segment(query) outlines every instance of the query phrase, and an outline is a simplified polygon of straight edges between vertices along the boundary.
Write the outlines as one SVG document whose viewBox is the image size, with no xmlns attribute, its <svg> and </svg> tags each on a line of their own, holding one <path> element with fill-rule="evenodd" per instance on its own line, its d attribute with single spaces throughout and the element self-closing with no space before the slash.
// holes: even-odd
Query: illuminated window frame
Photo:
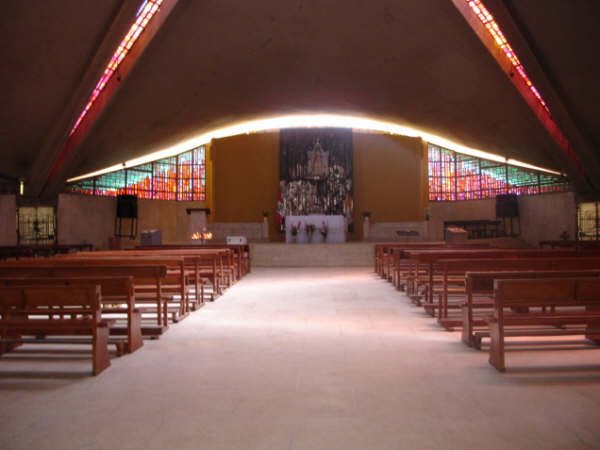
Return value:
<svg viewBox="0 0 600 450">
<path fill-rule="evenodd" d="M 520 167 L 496 161 L 487 160 L 462 154 L 439 146 L 428 144 L 428 175 L 429 201 L 451 201 L 472 200 L 494 198 L 498 195 L 504 194 L 533 195 L 551 192 L 562 192 L 571 190 L 566 176 L 557 175 Z"/>
<path fill-rule="evenodd" d="M 551 113 L 546 103 L 537 89 L 528 76 L 522 64 L 511 46 L 508 42 L 495 19 L 480 0 L 465 0 L 470 8 L 477 16 L 494 40 L 498 46 L 503 52 L 519 76 L 525 83 L 529 89 L 536 98 L 539 104 L 549 113 Z"/>
<path fill-rule="evenodd" d="M 134 195 L 146 199 L 189 201 L 206 201 L 206 150 L 203 145 L 192 150 L 177 155 L 89 178 L 84 179 L 68 184 L 67 188 L 68 192 L 90 195 L 114 197 L 121 194 Z"/>
<path fill-rule="evenodd" d="M 70 131 L 69 136 L 73 135 L 78 128 L 85 117 L 88 113 L 98 97 L 114 74 L 117 69 L 159 8 L 164 0 L 144 0 L 141 5 L 136 15 L 136 19 L 118 46 L 107 65 L 103 73 L 92 92 L 84 108 L 83 108 Z"/>
</svg>

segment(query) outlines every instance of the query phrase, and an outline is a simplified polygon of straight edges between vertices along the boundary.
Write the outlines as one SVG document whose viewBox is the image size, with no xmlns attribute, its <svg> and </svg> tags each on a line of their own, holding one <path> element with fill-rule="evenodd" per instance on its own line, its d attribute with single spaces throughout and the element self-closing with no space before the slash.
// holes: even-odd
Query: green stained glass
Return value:
<svg viewBox="0 0 600 450">
<path fill-rule="evenodd" d="M 202 146 L 179 155 L 132 167 L 76 182 L 67 186 L 68 191 L 90 195 L 113 196 L 123 194 L 136 195 L 141 198 L 169 200 L 206 200 L 206 191 L 205 148 Z"/>
<path fill-rule="evenodd" d="M 565 191 L 569 189 L 568 182 L 565 177 L 488 160 L 481 159 L 459 153 L 433 145 L 429 145 L 429 159 L 428 163 L 429 175 L 429 201 L 440 201 L 466 200 L 492 198 L 500 194 L 513 193 L 523 195 L 528 195 L 549 192 Z"/>
</svg>

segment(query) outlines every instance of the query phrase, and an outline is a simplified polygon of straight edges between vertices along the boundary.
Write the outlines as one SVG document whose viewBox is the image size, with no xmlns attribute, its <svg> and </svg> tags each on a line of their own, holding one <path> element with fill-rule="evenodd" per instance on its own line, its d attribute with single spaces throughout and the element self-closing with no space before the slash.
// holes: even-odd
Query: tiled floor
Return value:
<svg viewBox="0 0 600 450">
<path fill-rule="evenodd" d="M 257 269 L 217 300 L 170 329 L 159 341 L 148 341 L 137 353 L 112 360 L 112 366 L 98 377 L 88 376 L 91 364 L 85 353 L 75 353 L 68 359 L 52 353 L 37 355 L 23 350 L 0 358 L 0 449 L 136 449 L 343 450 L 366 449 L 600 449 L 600 349 L 537 351 L 515 351 L 508 354 L 509 372 L 500 374 L 487 364 L 487 354 L 463 347 L 457 333 L 444 332 L 400 293 L 365 268 Z"/>
</svg>

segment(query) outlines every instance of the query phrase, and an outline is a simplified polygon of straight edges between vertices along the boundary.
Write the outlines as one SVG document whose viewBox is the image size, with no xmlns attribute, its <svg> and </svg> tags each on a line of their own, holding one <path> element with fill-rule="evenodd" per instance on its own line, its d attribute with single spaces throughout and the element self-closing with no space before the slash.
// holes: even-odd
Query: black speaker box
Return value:
<svg viewBox="0 0 600 450">
<path fill-rule="evenodd" d="M 496 218 L 519 217 L 518 199 L 516 194 L 503 194 L 496 196 Z"/>
<path fill-rule="evenodd" d="M 122 218 L 137 218 L 137 196 L 133 195 L 118 195 L 117 198 L 117 217 Z"/>
</svg>

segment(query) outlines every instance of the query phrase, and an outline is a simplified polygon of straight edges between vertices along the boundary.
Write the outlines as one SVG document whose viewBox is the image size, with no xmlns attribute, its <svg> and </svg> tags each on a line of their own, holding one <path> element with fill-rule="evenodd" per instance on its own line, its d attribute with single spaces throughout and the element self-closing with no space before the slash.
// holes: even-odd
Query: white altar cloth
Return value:
<svg viewBox="0 0 600 450">
<path fill-rule="evenodd" d="M 286 226 L 286 243 L 342 243 L 346 241 L 346 225 L 344 215 L 320 215 L 316 214 L 305 216 L 286 216 L 285 220 Z M 315 226 L 315 229 L 310 240 L 306 232 L 306 224 L 311 224 Z M 292 236 L 291 231 L 292 226 L 296 226 L 300 224 L 299 230 L 296 237 Z M 326 238 L 323 237 L 320 231 L 323 227 L 324 222 L 328 228 L 328 233 Z"/>
</svg>

